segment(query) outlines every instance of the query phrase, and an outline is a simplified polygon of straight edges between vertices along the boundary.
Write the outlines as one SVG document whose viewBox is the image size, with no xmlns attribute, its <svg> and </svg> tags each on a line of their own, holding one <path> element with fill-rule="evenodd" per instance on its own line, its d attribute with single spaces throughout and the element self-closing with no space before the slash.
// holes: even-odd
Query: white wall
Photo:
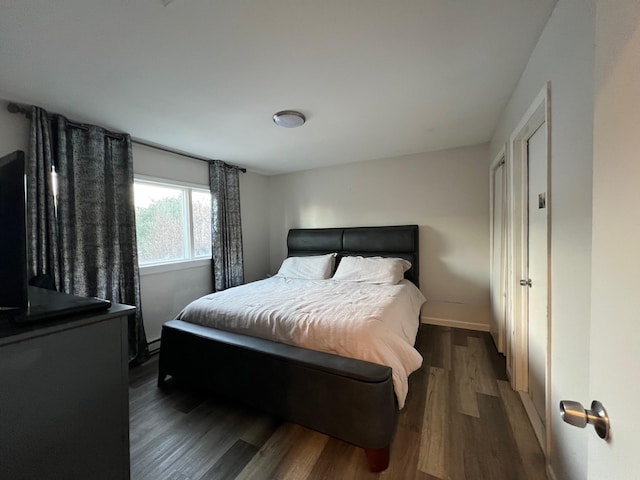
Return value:
<svg viewBox="0 0 640 480">
<path fill-rule="evenodd" d="M 269 177 L 250 172 L 240 174 L 241 207 L 243 240 L 244 266 L 245 282 L 253 281 L 265 278 L 270 271 L 269 250 L 270 229 L 269 224 Z"/>
<path fill-rule="evenodd" d="M 269 177 L 270 198 L 271 272 L 275 272 L 286 255 L 286 235 L 290 228 L 308 228 L 418 224 L 420 228 L 420 277 L 421 289 L 431 304 L 463 305 L 473 312 L 468 321 L 479 323 L 481 329 L 486 329 L 489 298 L 489 239 L 488 144 L 358 163 Z"/>
<path fill-rule="evenodd" d="M 593 0 L 560 0 L 557 5 L 502 116 L 491 142 L 491 154 L 492 158 L 507 141 L 509 135 L 547 81 L 551 80 L 551 188 L 550 205 L 552 242 L 551 247 L 551 407 L 556 409 L 560 399 L 588 399 L 589 334 L 590 316 L 592 164 L 593 115 L 594 21 L 595 9 Z M 587 437 L 584 432 L 564 424 L 555 409 L 552 414 L 551 465 L 557 479 L 586 479 Z"/>
<path fill-rule="evenodd" d="M 190 301 L 212 291 L 211 268 L 209 264 L 194 267 L 153 273 L 141 269 L 141 296 L 144 322 L 148 341 L 159 339 L 162 323 L 173 318 Z M 245 279 L 249 281 L 263 278 L 269 272 L 268 177 L 249 172 L 240 175 L 241 205 L 241 212 L 243 219 L 243 247 L 245 263 Z M 134 171 L 138 174 L 208 186 L 208 168 L 207 163 L 135 144 L 133 145 Z M 7 102 L 0 99 L 0 155 L 19 149 L 27 151 L 29 122 L 24 116 L 9 113 L 6 109 Z"/>
</svg>

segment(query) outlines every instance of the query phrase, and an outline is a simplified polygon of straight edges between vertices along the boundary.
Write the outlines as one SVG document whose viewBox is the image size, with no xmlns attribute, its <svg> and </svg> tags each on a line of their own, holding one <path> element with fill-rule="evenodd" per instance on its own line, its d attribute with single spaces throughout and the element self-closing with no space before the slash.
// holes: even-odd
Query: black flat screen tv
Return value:
<svg viewBox="0 0 640 480">
<path fill-rule="evenodd" d="M 2 311 L 22 315 L 27 311 L 28 301 L 27 256 L 26 188 L 25 155 L 23 151 L 16 151 L 0 158 L 0 304 Z"/>
<path fill-rule="evenodd" d="M 0 158 L 0 318 L 7 318 L 14 323 L 28 323 L 46 320 L 53 320 L 98 310 L 104 310 L 110 307 L 111 301 L 89 297 L 83 297 L 29 286 L 28 269 L 26 200 L 27 182 L 25 154 L 20 150 Z"/>
</svg>

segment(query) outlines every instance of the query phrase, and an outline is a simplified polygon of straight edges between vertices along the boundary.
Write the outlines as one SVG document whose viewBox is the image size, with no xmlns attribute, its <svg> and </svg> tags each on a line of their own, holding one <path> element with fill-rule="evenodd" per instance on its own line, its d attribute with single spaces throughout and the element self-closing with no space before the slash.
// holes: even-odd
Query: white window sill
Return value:
<svg viewBox="0 0 640 480">
<path fill-rule="evenodd" d="M 198 268 L 211 265 L 211 258 L 204 258 L 206 259 L 189 260 L 185 260 L 162 264 L 158 264 L 143 266 L 145 265 L 139 267 L 140 275 L 143 276 L 159 274 L 165 273 L 173 271 L 184 270 L 195 268 Z"/>
</svg>

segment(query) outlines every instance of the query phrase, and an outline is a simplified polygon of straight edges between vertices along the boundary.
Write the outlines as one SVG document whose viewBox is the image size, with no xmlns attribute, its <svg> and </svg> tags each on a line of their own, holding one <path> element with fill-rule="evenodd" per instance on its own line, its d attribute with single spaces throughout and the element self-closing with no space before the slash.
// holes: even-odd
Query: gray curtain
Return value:
<svg viewBox="0 0 640 480">
<path fill-rule="evenodd" d="M 216 160 L 209 163 L 210 184 L 212 199 L 212 243 L 213 283 L 215 291 L 221 290 L 242 284 L 244 280 L 243 257 L 240 204 L 239 169 L 228 165 L 221 161 Z"/>
<path fill-rule="evenodd" d="M 54 288 L 58 289 L 62 284 L 59 256 L 58 234 L 55 203 L 52 179 L 52 173 L 54 162 L 53 142 L 50 123 L 47 113 L 42 109 L 34 107 L 31 112 L 31 121 L 27 167 L 28 184 L 27 193 L 27 203 L 28 247 L 28 266 L 29 278 L 40 276 L 45 276 L 49 278 Z"/>
<path fill-rule="evenodd" d="M 48 265 L 32 263 L 32 275 L 54 272 L 57 290 L 73 294 L 105 298 L 114 302 L 135 305 L 138 311 L 129 318 L 129 361 L 136 362 L 149 356 L 142 318 L 136 239 L 133 188 L 133 171 L 131 139 L 129 135 L 109 132 L 98 126 L 76 124 L 59 115 L 50 115 L 36 107 L 32 116 L 32 132 L 29 170 L 49 172 L 48 161 L 55 167 L 58 188 L 56 214 L 54 224 L 57 230 L 55 234 L 49 229 L 47 235 L 39 234 L 37 239 L 31 234 L 31 257 L 47 259 Z M 41 202 L 29 206 L 29 216 L 35 224 L 49 224 L 50 209 L 40 209 Z M 36 136 L 37 132 L 48 132 L 49 140 L 46 135 Z M 50 249 L 58 252 L 49 254 Z"/>
</svg>

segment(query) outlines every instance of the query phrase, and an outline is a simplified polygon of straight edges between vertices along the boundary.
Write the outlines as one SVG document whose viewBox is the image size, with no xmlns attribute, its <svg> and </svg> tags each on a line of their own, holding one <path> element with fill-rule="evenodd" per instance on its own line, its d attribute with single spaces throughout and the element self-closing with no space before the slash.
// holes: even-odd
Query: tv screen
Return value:
<svg viewBox="0 0 640 480">
<path fill-rule="evenodd" d="M 26 189 L 25 154 L 21 151 L 16 151 L 0 158 L 0 305 L 2 311 L 17 309 L 21 314 L 26 311 L 28 304 L 27 257 L 26 244 L 27 240 L 26 209 Z"/>
</svg>

